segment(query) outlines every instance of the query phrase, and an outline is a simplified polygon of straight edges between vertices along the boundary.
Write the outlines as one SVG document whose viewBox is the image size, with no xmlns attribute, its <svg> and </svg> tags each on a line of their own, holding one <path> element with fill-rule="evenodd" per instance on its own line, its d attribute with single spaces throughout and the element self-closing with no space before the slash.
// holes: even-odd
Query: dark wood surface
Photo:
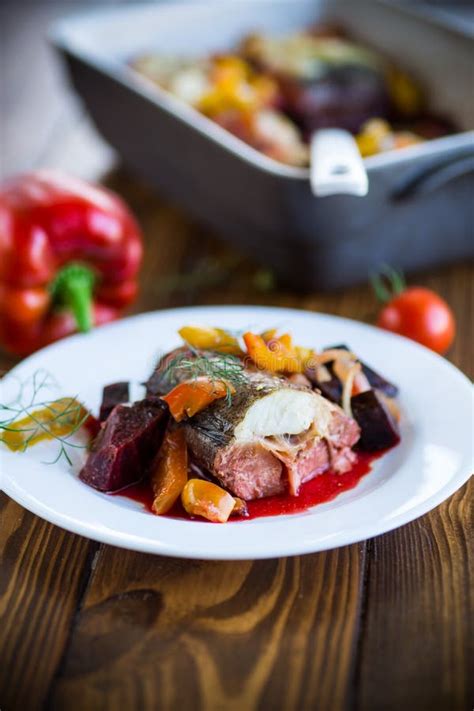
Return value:
<svg viewBox="0 0 474 711">
<path fill-rule="evenodd" d="M 220 709 L 421 710 L 466 710 L 472 707 L 472 492 L 472 481 L 431 513 L 391 533 L 366 542 L 315 555 L 259 562 L 219 562 L 185 561 L 130 552 L 92 542 L 46 523 L 0 494 L 0 708 L 4 711 L 15 709 Z M 41 165 L 55 165 L 88 177 L 98 177 L 110 168 L 112 156 L 93 132 L 77 103 L 66 94 L 61 75 L 40 38 L 48 22 L 64 5 L 13 4 L 0 7 L 0 27 L 8 27 L 8 43 L 1 36 L 3 173 Z M 147 253 L 137 311 L 194 303 L 252 303 L 293 306 L 371 321 L 375 305 L 368 287 L 332 294 L 298 295 L 278 290 L 263 294 L 252 285 L 253 266 L 243 261 L 227 283 L 172 291 L 159 289 L 162 275 L 190 273 L 204 256 L 228 258 L 229 250 L 123 170 L 115 170 L 103 179 L 126 198 L 137 213 L 145 231 Z M 473 377 L 473 269 L 465 263 L 416 277 L 416 281 L 438 290 L 453 305 L 459 331 L 449 360 Z M 15 360 L 0 355 L 0 368 L 8 369 Z"/>
</svg>

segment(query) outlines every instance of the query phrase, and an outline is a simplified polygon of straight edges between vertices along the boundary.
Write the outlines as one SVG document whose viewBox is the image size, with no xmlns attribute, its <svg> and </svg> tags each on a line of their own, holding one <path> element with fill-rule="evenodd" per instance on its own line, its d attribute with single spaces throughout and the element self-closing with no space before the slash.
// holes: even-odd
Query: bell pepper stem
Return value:
<svg viewBox="0 0 474 711">
<path fill-rule="evenodd" d="M 95 280 L 94 272 L 87 266 L 77 263 L 73 263 L 64 267 L 57 275 L 52 285 L 52 291 L 53 301 L 59 305 L 65 306 L 71 310 L 75 318 L 78 330 L 83 333 L 91 330 L 93 323 L 92 313 L 93 291 Z"/>
</svg>

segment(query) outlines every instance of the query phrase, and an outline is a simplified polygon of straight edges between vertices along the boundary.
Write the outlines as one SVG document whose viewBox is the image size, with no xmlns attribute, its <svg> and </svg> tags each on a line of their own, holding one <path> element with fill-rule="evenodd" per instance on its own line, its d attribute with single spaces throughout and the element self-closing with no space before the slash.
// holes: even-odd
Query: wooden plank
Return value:
<svg viewBox="0 0 474 711">
<path fill-rule="evenodd" d="M 369 555 L 368 582 L 359 667 L 357 709 L 364 710 L 398 711 L 402 709 L 464 711 L 471 707 L 474 694 L 472 671 L 474 630 L 472 622 L 473 526 L 474 517 L 472 507 L 474 487 L 472 480 L 446 502 L 429 514 L 406 526 L 373 541 Z"/>
<path fill-rule="evenodd" d="M 185 561 L 131 553 L 108 547 L 102 550 L 82 608 L 77 619 L 65 663 L 52 692 L 51 709 L 126 709 L 174 709 L 178 708 L 239 710 L 260 708 L 297 709 L 344 709 L 352 675 L 352 652 L 357 632 L 358 596 L 361 573 L 361 554 L 357 545 L 317 555 L 259 562 L 219 562 Z"/>
<path fill-rule="evenodd" d="M 86 539 L 68 533 L 37 518 L 0 492 L 0 707 L 5 711 L 22 708 L 34 711 L 43 707 L 50 684 L 64 651 L 71 623 L 82 594 L 93 554 L 98 545 Z"/>
</svg>

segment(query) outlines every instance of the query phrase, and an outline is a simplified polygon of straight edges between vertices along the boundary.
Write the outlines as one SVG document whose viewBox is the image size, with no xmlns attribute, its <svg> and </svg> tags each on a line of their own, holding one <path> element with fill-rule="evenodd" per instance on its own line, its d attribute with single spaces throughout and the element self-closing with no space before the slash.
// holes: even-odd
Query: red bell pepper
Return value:
<svg viewBox="0 0 474 711">
<path fill-rule="evenodd" d="M 10 351 L 20 355 L 27 354 L 51 342 L 76 331 L 88 331 L 91 327 L 117 318 L 125 307 L 135 298 L 137 290 L 137 276 L 142 256 L 142 240 L 139 228 L 125 204 L 110 191 L 52 171 L 41 171 L 9 179 L 0 185 L 0 344 Z"/>
</svg>

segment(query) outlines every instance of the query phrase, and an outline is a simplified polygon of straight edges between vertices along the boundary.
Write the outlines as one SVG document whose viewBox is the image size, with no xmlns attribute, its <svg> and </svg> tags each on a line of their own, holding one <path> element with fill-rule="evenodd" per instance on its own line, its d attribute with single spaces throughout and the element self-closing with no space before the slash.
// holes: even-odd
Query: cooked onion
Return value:
<svg viewBox="0 0 474 711">
<path fill-rule="evenodd" d="M 345 351 L 345 358 L 341 355 L 338 359 L 334 361 L 333 371 L 336 376 L 341 382 L 343 387 L 342 398 L 342 407 L 346 415 L 352 417 L 351 403 L 351 399 L 354 389 L 354 384 L 356 387 L 356 392 L 360 393 L 371 389 L 369 381 L 363 372 L 361 364 L 352 353 Z"/>
<path fill-rule="evenodd" d="M 401 415 L 400 410 L 397 403 L 393 398 L 389 397 L 384 393 L 380 391 L 377 391 L 379 396 L 382 400 L 391 414 L 394 419 L 399 422 Z"/>
<path fill-rule="evenodd" d="M 357 358 L 355 354 L 350 351 L 343 349 L 330 349 L 317 354 L 315 352 L 314 357 L 315 361 L 320 365 L 334 361 L 337 362 L 340 360 L 348 360 L 355 361 Z"/>
<path fill-rule="evenodd" d="M 355 378 L 361 371 L 361 364 L 357 362 L 344 364 L 349 367 L 339 369 L 342 374 L 336 373 L 336 374 L 343 384 L 342 401 L 342 407 L 346 415 L 352 418 L 351 402 L 352 392 Z"/>
<path fill-rule="evenodd" d="M 328 369 L 323 365 L 318 365 L 316 368 L 316 378 L 318 382 L 322 383 L 331 381 L 332 378 L 330 373 Z"/>
</svg>

